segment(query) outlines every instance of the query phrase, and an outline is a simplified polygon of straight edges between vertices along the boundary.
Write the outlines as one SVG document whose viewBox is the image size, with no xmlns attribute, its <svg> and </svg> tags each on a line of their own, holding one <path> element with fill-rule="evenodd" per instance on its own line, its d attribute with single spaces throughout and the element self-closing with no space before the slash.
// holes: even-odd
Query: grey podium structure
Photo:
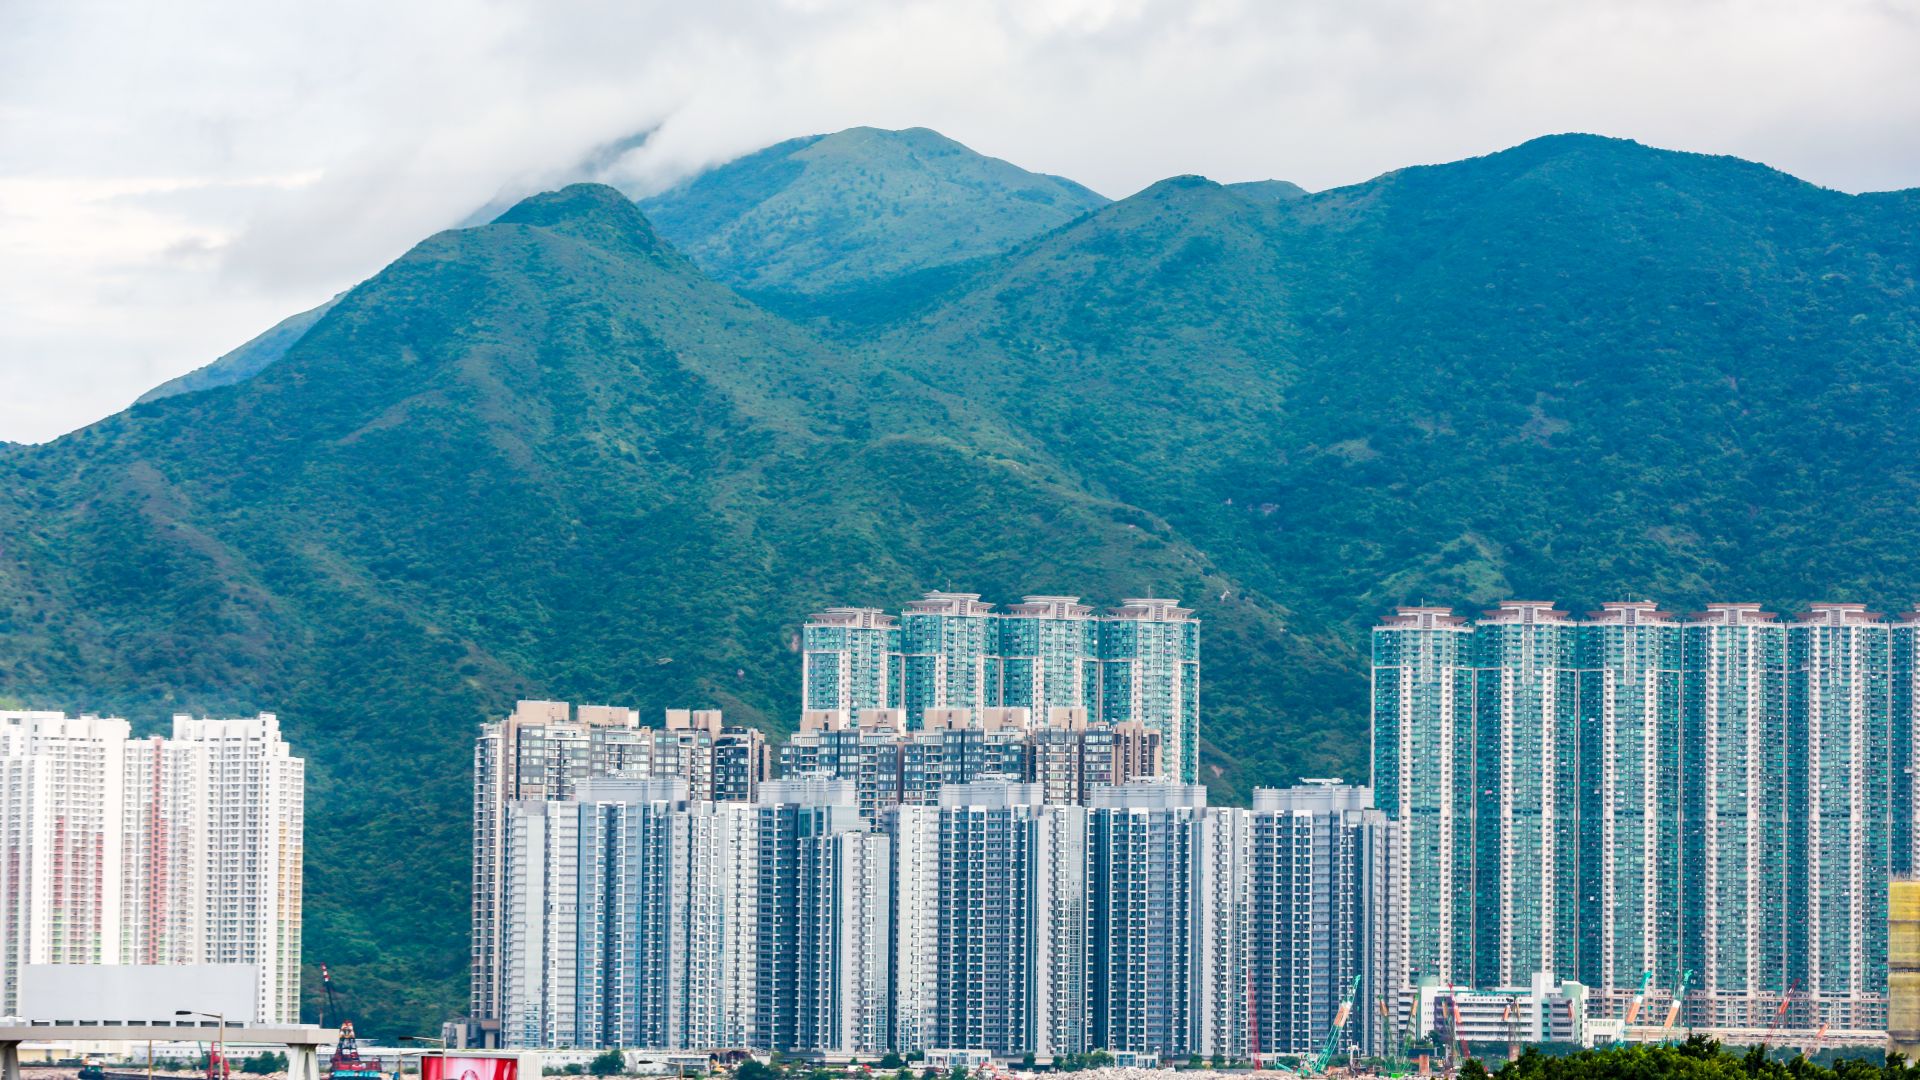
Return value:
<svg viewBox="0 0 1920 1080">
<path fill-rule="evenodd" d="M 311 1025 L 261 1025 L 190 1020 L 105 1020 L 83 1021 L 37 1020 L 25 1022 L 0 1023 L 0 1080 L 21 1080 L 19 1048 L 21 1043 L 58 1040 L 138 1043 L 203 1039 L 228 1044 L 284 1044 L 288 1061 L 288 1080 L 319 1080 L 318 1047 L 337 1043 L 338 1029 Z"/>
</svg>

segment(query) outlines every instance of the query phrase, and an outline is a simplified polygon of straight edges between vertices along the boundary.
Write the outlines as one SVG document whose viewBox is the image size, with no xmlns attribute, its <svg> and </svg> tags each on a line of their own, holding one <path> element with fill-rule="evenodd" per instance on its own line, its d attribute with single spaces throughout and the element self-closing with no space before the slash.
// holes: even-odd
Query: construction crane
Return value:
<svg viewBox="0 0 1920 1080">
<path fill-rule="evenodd" d="M 1683 973 L 1679 983 L 1673 995 L 1673 999 L 1663 1025 L 1662 1036 L 1663 1041 L 1667 1038 L 1679 1016 L 1684 1002 L 1685 995 L 1694 975 L 1693 969 L 1687 969 Z"/>
<path fill-rule="evenodd" d="M 1633 1025 L 1642 1008 L 1654 974 L 1652 970 L 1648 969 L 1644 973 L 1638 990 L 1633 997 L 1625 1014 L 1623 1025 Z"/>
<path fill-rule="evenodd" d="M 1783 993 L 1768 1029 L 1770 1034 L 1777 1031 L 1782 1024 L 1789 1009 L 1792 995 L 1799 985 L 1799 979 L 1794 979 Z"/>
<path fill-rule="evenodd" d="M 1377 999 L 1378 1009 L 1382 1023 L 1389 1034 L 1387 1059 L 1388 1065 L 1388 1075 L 1400 1075 L 1394 1069 L 1398 1068 L 1407 1049 L 1401 1038 L 1397 1019 L 1389 1008 L 1385 995 Z"/>
<path fill-rule="evenodd" d="M 1309 1064 L 1306 1071 L 1315 1074 L 1324 1073 L 1331 1061 L 1332 1057 L 1345 1030 L 1360 983 L 1360 976 L 1356 974 L 1351 981 L 1343 998 L 1339 1005 L 1321 1050 Z"/>
<path fill-rule="evenodd" d="M 383 1074 L 378 1062 L 362 1059 L 359 1054 L 356 1035 L 351 1021 L 344 1018 L 338 1006 L 327 965 L 322 964 L 323 1008 L 331 1008 L 338 1018 L 339 1035 L 333 1053 L 329 1059 L 327 1072 L 328 1080 L 382 1080 Z M 325 1014 L 323 1010 L 322 1025 Z"/>
<path fill-rule="evenodd" d="M 1459 1057 L 1463 1061 L 1470 1056 L 1470 1048 L 1464 1037 L 1457 997 L 1452 986 L 1449 986 L 1449 994 L 1447 1001 L 1452 1021 L 1452 1032 Z"/>
</svg>

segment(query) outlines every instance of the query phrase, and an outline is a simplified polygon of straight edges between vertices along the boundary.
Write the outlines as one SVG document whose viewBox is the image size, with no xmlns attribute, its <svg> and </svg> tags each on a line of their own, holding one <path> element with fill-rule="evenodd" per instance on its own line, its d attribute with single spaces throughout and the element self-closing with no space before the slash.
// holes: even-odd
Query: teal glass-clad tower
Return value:
<svg viewBox="0 0 1920 1080">
<path fill-rule="evenodd" d="M 1684 965 L 1698 972 L 1708 1000 L 1708 1019 L 1735 1025 L 1767 1023 L 1789 985 L 1787 927 L 1788 835 L 1786 689 L 1787 629 L 1757 604 L 1716 604 L 1684 627 L 1687 770 L 1698 782 L 1687 785 L 1682 813 L 1686 822 L 1683 865 L 1693 871 L 1684 876 Z"/>
<path fill-rule="evenodd" d="M 1574 937 L 1580 964 L 1561 964 L 1602 996 L 1615 999 L 1635 991 L 1649 970 L 1656 985 L 1673 987 L 1681 976 L 1682 852 L 1681 839 L 1683 630 L 1678 621 L 1649 601 L 1609 603 L 1572 631 L 1576 636 L 1577 705 L 1569 706 L 1580 728 L 1579 862 L 1581 914 Z"/>
<path fill-rule="evenodd" d="M 1792 752 L 1787 759 L 1788 818 L 1800 826 L 1788 832 L 1788 910 L 1799 914 L 1788 921 L 1788 968 L 1818 1007 L 1822 1021 L 1852 1027 L 1875 1026 L 1852 1005 L 1866 995 L 1884 992 L 1887 982 L 1887 919 L 1891 794 L 1891 626 L 1859 604 L 1819 604 L 1788 628 L 1788 732 Z"/>
<path fill-rule="evenodd" d="M 1044 722 L 1053 708 L 1092 709 L 1099 700 L 1099 652 L 1101 623 L 1091 606 L 1079 603 L 1076 596 L 1026 596 L 1021 603 L 1008 606 L 998 619 L 999 705 L 1030 708 L 1037 722 Z"/>
<path fill-rule="evenodd" d="M 894 617 L 876 609 L 839 607 L 812 615 L 802 630 L 803 665 L 802 708 L 809 711 L 838 711 L 850 716 L 863 709 L 900 708 L 903 690 L 901 663 L 901 632 Z"/>
<path fill-rule="evenodd" d="M 1396 823 L 1394 865 L 1407 868 L 1393 881 L 1393 909 L 1402 913 L 1399 968 L 1412 981 L 1431 976 L 1443 984 L 1473 983 L 1477 895 L 1475 889 L 1476 761 L 1472 626 L 1446 608 L 1403 608 L 1376 628 L 1373 636 L 1372 727 L 1373 785 L 1377 807 Z"/>
<path fill-rule="evenodd" d="M 1197 783 L 1199 728 L 1199 624 L 1191 611 L 1168 599 L 1129 599 L 1106 615 L 1101 628 L 1101 719 L 1111 725 L 1134 720 L 1161 734 L 1162 773 L 1186 783 Z"/>
<path fill-rule="evenodd" d="M 1593 1016 L 1623 1016 L 1644 982 L 1648 1009 L 1662 1010 L 1686 971 L 1694 972 L 1683 1014 L 1690 1024 L 1769 1027 L 1792 987 L 1784 1025 L 1872 1030 L 1887 1022 L 1887 882 L 1914 867 L 1914 749 L 1920 622 L 1886 620 L 1857 604 L 1821 604 L 1787 622 L 1751 604 L 1720 604 L 1681 620 L 1646 602 L 1615 602 L 1579 621 L 1541 603 L 1508 602 L 1472 623 L 1442 608 L 1403 608 L 1373 634 L 1373 781 L 1379 806 L 1396 824 L 1398 938 L 1393 947 L 1408 976 L 1485 987 L 1526 985 L 1534 972 L 1550 972 L 1588 984 Z"/>
<path fill-rule="evenodd" d="M 1578 742 L 1576 630 L 1565 615 L 1547 603 L 1511 601 L 1486 614 L 1473 635 L 1475 699 L 1476 846 L 1478 862 L 1497 861 L 1504 871 L 1477 881 L 1475 924 L 1492 930 L 1477 935 L 1475 964 L 1476 980 L 1495 986 L 1524 985 L 1535 971 L 1571 970 L 1578 911 Z"/>
<path fill-rule="evenodd" d="M 1034 595 L 999 611 L 972 593 L 928 592 L 895 617 L 871 608 L 835 607 L 813 615 L 803 628 L 803 711 L 832 711 L 851 721 L 860 710 L 900 708 L 907 731 L 922 729 L 928 709 L 961 710 L 970 726 L 981 727 L 988 709 L 1025 708 L 1034 725 L 1069 724 L 1058 710 L 1079 710 L 1070 723 L 1108 726 L 1137 723 L 1160 737 L 1159 774 L 1190 783 L 1198 779 L 1200 621 L 1173 599 L 1136 598 L 1101 613 L 1072 596 Z"/>
<path fill-rule="evenodd" d="M 999 700 L 998 667 L 994 654 L 998 642 L 997 623 L 990 603 L 982 603 L 978 594 L 929 592 L 920 600 L 909 603 L 901 618 L 900 646 L 904 679 L 903 700 L 909 729 L 918 727 L 927 708 L 966 709 L 976 725 L 982 720 L 982 709 L 994 706 Z"/>
</svg>

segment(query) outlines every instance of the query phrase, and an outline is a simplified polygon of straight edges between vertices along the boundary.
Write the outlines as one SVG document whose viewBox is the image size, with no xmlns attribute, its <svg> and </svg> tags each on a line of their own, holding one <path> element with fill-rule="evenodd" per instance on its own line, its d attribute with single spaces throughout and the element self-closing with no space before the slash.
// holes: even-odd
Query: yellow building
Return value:
<svg viewBox="0 0 1920 1080">
<path fill-rule="evenodd" d="M 1920 1057 L 1920 879 L 1896 879 L 1890 882 L 1889 911 L 1889 987 L 1888 1050 L 1906 1055 L 1910 1061 Z"/>
</svg>

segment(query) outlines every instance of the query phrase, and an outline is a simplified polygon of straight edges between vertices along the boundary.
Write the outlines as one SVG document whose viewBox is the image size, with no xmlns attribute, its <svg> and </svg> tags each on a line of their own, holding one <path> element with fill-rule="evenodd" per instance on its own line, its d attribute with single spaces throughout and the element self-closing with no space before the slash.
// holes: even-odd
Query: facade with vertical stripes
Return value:
<svg viewBox="0 0 1920 1080">
<path fill-rule="evenodd" d="M 1139 724 L 1160 740 L 1160 774 L 1192 783 L 1198 774 L 1200 692 L 1198 620 L 1174 599 L 1134 598 L 1101 612 L 1071 596 L 1033 595 L 1000 610 L 971 593 L 928 592 L 895 617 L 870 608 L 833 607 L 812 615 L 802 629 L 802 713 L 818 726 L 852 726 L 864 712 L 902 710 L 901 725 L 910 732 L 927 726 L 930 714 L 963 715 L 967 726 L 981 726 L 994 709 L 1025 708 L 1037 724 L 1070 711 L 1104 726 Z"/>
<path fill-rule="evenodd" d="M 1821 604 L 1787 620 L 1748 604 L 1719 604 L 1681 619 L 1646 601 L 1618 602 L 1577 620 L 1545 603 L 1512 601 L 1471 620 L 1439 608 L 1403 608 L 1374 630 L 1373 776 L 1380 807 L 1396 822 L 1399 952 L 1409 976 L 1479 987 L 1527 985 L 1534 972 L 1553 972 L 1589 985 L 1595 1015 L 1621 1015 L 1645 981 L 1658 999 L 1692 975 L 1684 1014 L 1701 1025 L 1766 1026 L 1791 988 L 1788 1023 L 1872 1029 L 1886 1022 L 1885 900 L 1888 877 L 1913 867 L 1914 619 L 1888 620 L 1856 604 Z"/>
<path fill-rule="evenodd" d="M 0 1014 L 33 1007 L 18 1000 L 21 968 L 39 964 L 248 964 L 260 972 L 253 1018 L 270 1023 L 293 1022 L 299 1015 L 304 846 L 305 762 L 291 754 L 274 713 L 228 720 L 173 716 L 171 737 L 131 738 L 127 720 L 46 712 L 0 712 Z"/>
</svg>

